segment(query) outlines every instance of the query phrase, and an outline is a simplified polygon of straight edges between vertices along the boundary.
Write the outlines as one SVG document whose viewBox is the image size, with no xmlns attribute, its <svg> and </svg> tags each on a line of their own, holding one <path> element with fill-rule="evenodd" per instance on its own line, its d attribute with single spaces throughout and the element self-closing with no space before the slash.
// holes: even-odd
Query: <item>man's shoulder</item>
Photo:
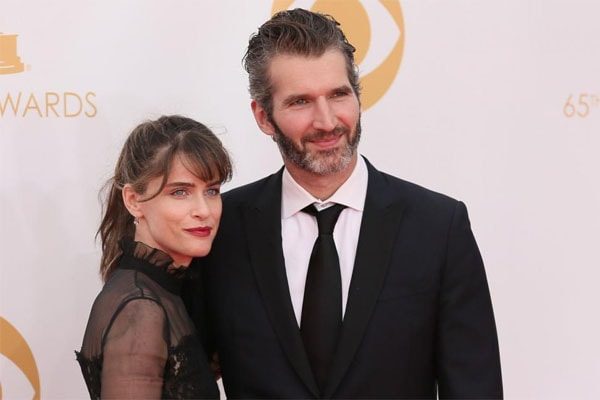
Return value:
<svg viewBox="0 0 600 400">
<path fill-rule="evenodd" d="M 432 228 L 448 226 L 455 217 L 466 210 L 465 206 L 462 202 L 447 195 L 383 172 L 379 172 L 379 176 L 375 180 L 380 180 L 380 187 L 385 187 L 381 192 L 385 192 L 385 201 L 372 200 L 372 204 L 375 203 L 394 205 L 401 208 L 404 216 L 418 222 L 419 226 Z M 378 191 L 374 190 L 370 193 L 372 198 L 381 196 Z"/>
<path fill-rule="evenodd" d="M 369 165 L 369 175 L 375 185 L 379 186 L 384 189 L 388 196 L 407 203 L 429 205 L 435 205 L 449 207 L 455 207 L 458 200 L 447 195 L 390 174 L 376 169 L 371 165 Z"/>
</svg>

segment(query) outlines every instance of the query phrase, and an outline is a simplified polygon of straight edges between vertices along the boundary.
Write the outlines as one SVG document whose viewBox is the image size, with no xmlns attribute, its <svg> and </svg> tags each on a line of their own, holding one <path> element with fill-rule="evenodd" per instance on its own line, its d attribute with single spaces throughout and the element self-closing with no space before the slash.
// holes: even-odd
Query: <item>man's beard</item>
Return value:
<svg viewBox="0 0 600 400">
<path fill-rule="evenodd" d="M 336 173 L 342 171 L 350 164 L 358 146 L 361 135 L 360 115 L 354 130 L 354 136 L 351 138 L 351 133 L 349 128 L 338 126 L 332 131 L 327 132 L 321 131 L 317 131 L 302 138 L 300 145 L 296 145 L 289 137 L 284 134 L 275 122 L 271 118 L 271 122 L 275 131 L 273 139 L 277 144 L 284 159 L 290 161 L 298 167 L 308 172 L 319 175 L 327 175 Z M 343 146 L 328 150 L 317 150 L 310 152 L 306 146 L 307 142 L 315 140 L 321 140 L 333 137 L 334 136 L 346 136 L 346 142 Z"/>
</svg>

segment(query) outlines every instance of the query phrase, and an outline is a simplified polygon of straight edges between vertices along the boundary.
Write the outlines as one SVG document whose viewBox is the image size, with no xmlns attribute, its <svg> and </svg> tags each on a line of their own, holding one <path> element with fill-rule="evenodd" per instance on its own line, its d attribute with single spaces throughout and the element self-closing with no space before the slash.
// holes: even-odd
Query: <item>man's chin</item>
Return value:
<svg viewBox="0 0 600 400">
<path fill-rule="evenodd" d="M 349 166 L 354 156 L 354 153 L 342 154 L 344 149 L 336 148 L 337 149 L 323 150 L 312 154 L 304 160 L 302 168 L 314 174 L 324 176 L 341 172 Z"/>
<path fill-rule="evenodd" d="M 274 137 L 284 161 L 293 165 L 303 171 L 316 175 L 325 176 L 341 172 L 347 168 L 355 156 L 357 142 L 350 145 L 350 137 L 349 133 L 342 133 L 335 146 L 329 148 L 321 146 L 306 139 L 302 144 L 295 144 L 281 132 L 277 130 L 277 134 Z"/>
</svg>

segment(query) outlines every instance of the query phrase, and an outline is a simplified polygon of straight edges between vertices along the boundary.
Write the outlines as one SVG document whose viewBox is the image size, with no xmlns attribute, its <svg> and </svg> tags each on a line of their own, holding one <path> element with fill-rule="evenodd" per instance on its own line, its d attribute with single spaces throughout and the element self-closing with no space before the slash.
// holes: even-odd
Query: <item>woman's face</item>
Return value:
<svg viewBox="0 0 600 400">
<path fill-rule="evenodd" d="M 134 197 L 134 210 L 128 206 L 131 212 L 139 221 L 136 227 L 135 240 L 165 252 L 173 259 L 176 265 L 189 265 L 193 257 L 201 257 L 208 254 L 217 231 L 222 210 L 219 182 L 205 182 L 201 180 L 188 170 L 181 161 L 179 157 L 175 157 L 165 186 L 157 196 L 148 201 L 139 201 L 153 194 L 160 188 L 162 177 L 158 177 L 150 181 L 144 195 L 137 194 L 130 189 L 124 193 L 124 200 L 128 203 L 128 197 Z"/>
</svg>

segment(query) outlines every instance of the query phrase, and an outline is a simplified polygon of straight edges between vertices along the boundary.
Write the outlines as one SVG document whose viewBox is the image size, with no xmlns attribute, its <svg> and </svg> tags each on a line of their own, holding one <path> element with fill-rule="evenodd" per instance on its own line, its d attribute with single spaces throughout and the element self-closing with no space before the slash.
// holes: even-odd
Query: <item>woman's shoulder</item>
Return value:
<svg viewBox="0 0 600 400">
<path fill-rule="evenodd" d="M 118 319 L 133 323 L 133 327 L 151 323 L 164 325 L 165 321 L 163 306 L 155 292 L 144 280 L 137 271 L 129 270 L 115 270 L 111 275 L 96 298 L 91 309 L 84 337 L 82 348 L 82 355 L 90 361 L 101 354 L 106 336 L 111 330 Z"/>
<path fill-rule="evenodd" d="M 128 303 L 134 300 L 146 300 L 154 303 L 161 304 L 160 297 L 141 274 L 134 270 L 129 270 L 119 269 L 113 272 L 94 301 L 91 312 L 91 316 L 98 315 L 111 317 L 120 310 Z"/>
</svg>

